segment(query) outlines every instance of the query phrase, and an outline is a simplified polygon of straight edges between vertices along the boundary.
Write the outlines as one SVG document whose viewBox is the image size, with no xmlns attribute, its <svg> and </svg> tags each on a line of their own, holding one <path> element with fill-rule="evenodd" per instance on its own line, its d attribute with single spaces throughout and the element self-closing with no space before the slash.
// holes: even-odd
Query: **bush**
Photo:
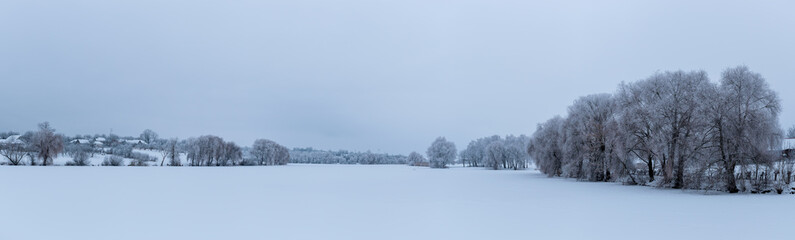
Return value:
<svg viewBox="0 0 795 240">
<path fill-rule="evenodd" d="M 137 159 L 132 159 L 134 160 L 130 162 L 129 166 L 148 166 L 147 162 L 145 160 Z"/>
<path fill-rule="evenodd" d="M 123 158 L 118 156 L 107 156 L 103 161 L 101 165 L 104 166 L 122 166 L 123 164 Z"/>
<path fill-rule="evenodd" d="M 124 145 L 119 145 L 110 149 L 106 153 L 120 156 L 128 158 L 132 158 L 133 153 L 132 151 L 133 149 L 131 145 L 130 145 L 122 144 Z"/>
<path fill-rule="evenodd" d="M 73 161 L 67 162 L 66 165 L 69 166 L 87 166 L 90 164 L 88 153 L 84 152 L 74 153 Z"/>
</svg>

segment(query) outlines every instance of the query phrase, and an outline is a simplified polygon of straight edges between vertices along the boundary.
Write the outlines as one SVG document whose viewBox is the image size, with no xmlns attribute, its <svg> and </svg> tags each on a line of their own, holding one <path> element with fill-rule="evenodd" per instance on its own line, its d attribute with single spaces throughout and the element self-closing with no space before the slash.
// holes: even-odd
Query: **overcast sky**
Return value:
<svg viewBox="0 0 795 240">
<path fill-rule="evenodd" d="M 445 136 L 462 150 L 471 139 L 496 134 L 532 134 L 536 124 L 564 112 L 577 96 L 614 91 L 621 81 L 634 81 L 663 70 L 706 70 L 715 82 L 724 68 L 744 64 L 766 77 L 771 87 L 779 92 L 784 108 L 780 123 L 785 126 L 795 125 L 795 15 L 793 1 L 461 1 L 406 0 L 318 1 L 285 0 L 279 1 L 120 0 L 75 1 L 0 0 L 0 130 L 32 131 L 38 122 L 49 121 L 61 134 L 113 133 L 136 136 L 146 127 L 165 137 L 183 138 L 211 133 L 247 146 L 258 138 L 269 138 L 290 147 L 310 146 L 323 149 L 344 149 L 407 154 L 411 151 L 423 152 L 436 136 Z"/>
</svg>

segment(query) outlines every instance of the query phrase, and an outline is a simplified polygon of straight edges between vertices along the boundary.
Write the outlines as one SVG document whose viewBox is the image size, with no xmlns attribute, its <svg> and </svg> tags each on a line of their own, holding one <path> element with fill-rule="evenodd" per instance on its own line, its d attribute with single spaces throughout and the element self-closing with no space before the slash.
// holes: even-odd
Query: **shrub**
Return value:
<svg viewBox="0 0 795 240">
<path fill-rule="evenodd" d="M 123 158 L 118 156 L 107 156 L 103 161 L 101 165 L 104 166 L 122 166 L 123 164 Z"/>
</svg>

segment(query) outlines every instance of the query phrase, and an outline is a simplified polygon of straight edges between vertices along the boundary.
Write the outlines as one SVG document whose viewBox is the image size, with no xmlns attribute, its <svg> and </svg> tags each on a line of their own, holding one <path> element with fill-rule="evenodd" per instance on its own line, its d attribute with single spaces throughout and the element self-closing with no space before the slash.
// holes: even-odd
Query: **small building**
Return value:
<svg viewBox="0 0 795 240">
<path fill-rule="evenodd" d="M 123 143 L 135 145 L 144 145 L 148 144 L 144 141 L 139 139 L 126 139 L 128 140 L 123 140 Z"/>
<path fill-rule="evenodd" d="M 90 144 L 91 142 L 89 140 L 85 139 L 75 139 L 71 141 L 70 142 L 70 143 L 81 144 Z"/>
<path fill-rule="evenodd" d="M 795 158 L 795 138 L 788 138 L 783 140 L 782 145 L 782 156 L 786 158 L 791 158 L 789 159 Z"/>
</svg>

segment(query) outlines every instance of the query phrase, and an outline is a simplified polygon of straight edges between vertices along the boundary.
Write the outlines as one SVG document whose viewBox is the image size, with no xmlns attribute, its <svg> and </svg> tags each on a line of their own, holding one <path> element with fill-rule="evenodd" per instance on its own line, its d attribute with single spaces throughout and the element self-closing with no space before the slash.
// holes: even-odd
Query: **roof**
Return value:
<svg viewBox="0 0 795 240">
<path fill-rule="evenodd" d="M 73 143 L 87 144 L 91 142 L 90 141 L 86 139 L 77 139 L 70 141 Z"/>
<path fill-rule="evenodd" d="M 19 137 L 21 137 L 21 135 L 13 135 L 11 136 L 10 136 L 5 139 L 0 139 L 0 143 L 21 143 L 24 141 L 19 140 Z"/>
<path fill-rule="evenodd" d="M 782 141 L 782 149 L 795 149 L 795 138 L 787 138 Z"/>
<path fill-rule="evenodd" d="M 122 140 L 126 143 L 133 144 L 148 144 L 144 141 L 139 139 L 129 139 L 127 140 Z"/>
</svg>

